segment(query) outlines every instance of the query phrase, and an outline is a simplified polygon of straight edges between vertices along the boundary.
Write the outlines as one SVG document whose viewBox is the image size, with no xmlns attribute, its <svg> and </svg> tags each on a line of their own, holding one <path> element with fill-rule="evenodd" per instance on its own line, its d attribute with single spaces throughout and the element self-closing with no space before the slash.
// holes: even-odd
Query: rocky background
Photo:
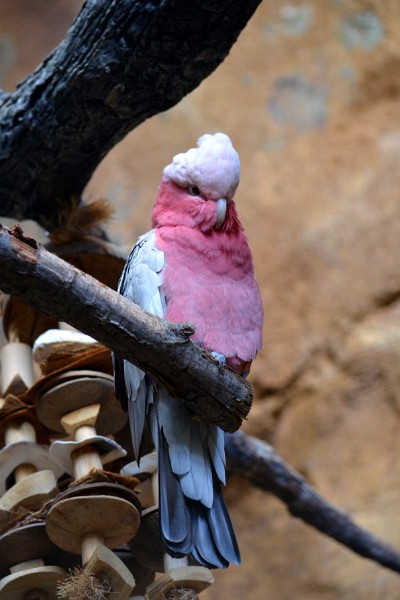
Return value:
<svg viewBox="0 0 400 600">
<path fill-rule="evenodd" d="M 108 232 L 127 251 L 139 235 L 149 228 L 151 207 L 163 168 L 175 153 L 191 147 L 201 133 L 222 130 L 230 135 L 242 158 L 242 179 L 237 194 L 237 205 L 251 244 L 265 308 L 265 346 L 253 366 L 252 377 L 257 397 L 245 430 L 268 441 L 328 499 L 372 531 L 400 547 L 399 509 L 400 505 L 400 364 L 400 198 L 400 4 L 394 0 L 324 0 L 294 1 L 264 0 L 223 65 L 179 106 L 144 123 L 113 150 L 98 169 L 86 192 L 86 198 L 106 197 L 116 209 Z M 394 600 L 400 598 L 400 577 L 355 555 L 291 517 L 279 501 L 238 481 L 231 481 L 226 493 L 242 552 L 243 565 L 216 574 L 217 584 L 201 597 L 205 600 L 236 598 L 258 600 Z M 63 37 L 80 6 L 81 0 L 2 0 L 0 7 L 0 86 L 11 91 Z"/>
</svg>

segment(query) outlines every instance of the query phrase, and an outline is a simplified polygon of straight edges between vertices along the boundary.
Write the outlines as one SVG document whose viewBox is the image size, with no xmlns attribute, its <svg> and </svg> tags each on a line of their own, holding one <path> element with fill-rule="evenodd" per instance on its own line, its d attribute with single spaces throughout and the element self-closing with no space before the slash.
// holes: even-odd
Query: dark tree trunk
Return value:
<svg viewBox="0 0 400 600">
<path fill-rule="evenodd" d="M 20 219 L 34 219 L 49 230 L 55 227 L 62 213 L 66 213 L 81 194 L 96 167 L 109 150 L 131 130 L 147 118 L 171 107 L 192 90 L 221 63 L 261 0 L 87 0 L 64 40 L 38 69 L 20 85 L 15 93 L 0 95 L 0 210 L 2 215 Z"/>
</svg>

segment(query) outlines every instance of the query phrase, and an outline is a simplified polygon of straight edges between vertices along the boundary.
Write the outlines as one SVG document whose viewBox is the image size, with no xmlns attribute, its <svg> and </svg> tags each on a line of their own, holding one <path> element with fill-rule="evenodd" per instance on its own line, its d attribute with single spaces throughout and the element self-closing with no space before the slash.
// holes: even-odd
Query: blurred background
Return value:
<svg viewBox="0 0 400 600">
<path fill-rule="evenodd" d="M 374 533 L 400 547 L 398 520 L 400 501 L 400 365 L 400 198 L 400 4 L 394 0 L 316 0 L 300 1 L 264 0 L 224 63 L 176 107 L 142 124 L 111 152 L 97 170 L 85 193 L 85 199 L 107 198 L 115 210 L 108 229 L 111 238 L 126 251 L 150 225 L 150 214 L 163 168 L 176 153 L 193 146 L 201 133 L 223 131 L 230 135 L 241 158 L 242 176 L 235 200 L 252 249 L 265 309 L 264 348 L 251 368 L 256 400 L 244 430 L 272 443 L 278 452 L 330 501 Z M 230 481 L 226 494 L 242 553 L 242 566 L 216 573 L 217 584 L 201 597 L 205 599 L 238 598 L 257 600 L 387 600 L 400 598 L 399 576 L 355 555 L 290 516 L 281 502 L 240 480 Z M 2 0 L 0 7 L 0 87 L 11 92 L 60 41 L 83 3 L 79 0 Z"/>
</svg>

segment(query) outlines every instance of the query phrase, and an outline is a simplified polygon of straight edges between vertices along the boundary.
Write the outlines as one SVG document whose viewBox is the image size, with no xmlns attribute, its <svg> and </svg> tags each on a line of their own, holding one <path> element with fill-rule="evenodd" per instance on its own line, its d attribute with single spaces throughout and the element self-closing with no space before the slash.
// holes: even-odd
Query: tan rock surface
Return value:
<svg viewBox="0 0 400 600">
<path fill-rule="evenodd" d="M 252 247 L 266 312 L 264 349 L 253 366 L 252 377 L 258 398 L 246 427 L 248 431 L 266 439 L 326 497 L 371 530 L 400 547 L 398 520 L 400 499 L 399 434 L 400 274 L 399 251 L 400 229 L 400 4 L 392 1 L 365 0 L 284 2 L 265 0 L 223 65 L 202 85 L 175 108 L 144 123 L 112 151 L 99 168 L 87 191 L 88 197 L 106 196 L 115 205 L 115 216 L 109 231 L 127 249 L 148 226 L 151 207 L 163 168 L 174 154 L 192 145 L 201 133 L 222 130 L 230 134 L 242 158 L 242 178 L 236 201 Z M 400 577 L 357 556 L 292 518 L 277 500 L 235 480 L 227 493 L 243 556 L 243 565 L 215 575 L 218 583 L 202 598 L 251 598 L 255 600 L 381 600 L 400 598 Z M 0 75 L 6 88 L 32 69 L 60 37 L 81 2 L 53 1 L 50 13 L 46 1 L 28 3 L 36 10 L 34 22 L 26 18 L 27 3 L 6 0 L 0 7 L 0 40 L 7 51 L 0 65 Z"/>
</svg>

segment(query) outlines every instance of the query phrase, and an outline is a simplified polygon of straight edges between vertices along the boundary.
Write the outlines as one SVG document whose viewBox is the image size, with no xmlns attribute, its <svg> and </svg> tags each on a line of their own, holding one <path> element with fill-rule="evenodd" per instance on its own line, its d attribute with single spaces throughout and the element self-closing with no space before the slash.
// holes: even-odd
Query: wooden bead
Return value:
<svg viewBox="0 0 400 600">
<path fill-rule="evenodd" d="M 86 565 L 86 569 L 90 572 L 95 574 L 99 573 L 109 581 L 111 589 L 109 596 L 111 598 L 118 598 L 118 600 L 127 600 L 134 587 L 135 583 L 134 577 L 127 567 L 123 563 L 112 551 L 102 544 L 98 544 L 89 561 Z"/>
<path fill-rule="evenodd" d="M 52 379 L 52 387 L 43 393 L 36 403 L 36 410 L 39 420 L 51 431 L 62 433 L 66 433 L 61 421 L 64 416 L 74 411 L 90 405 L 99 404 L 100 408 L 98 416 L 95 423 L 96 431 L 102 435 L 110 435 L 120 430 L 127 421 L 127 415 L 122 409 L 115 397 L 114 382 L 112 377 L 102 373 L 86 371 L 75 371 L 65 373 Z"/>
<path fill-rule="evenodd" d="M 6 445 L 0 452 L 0 494 L 3 494 L 6 490 L 5 486 L 7 477 L 19 466 L 25 464 L 33 465 L 37 471 L 45 469 L 52 470 L 57 479 L 62 473 L 62 469 L 50 458 L 47 446 L 43 446 L 30 441 L 22 441 Z"/>
<path fill-rule="evenodd" d="M 49 537 L 56 545 L 68 552 L 79 554 L 81 550 L 81 543 L 84 535 L 96 533 L 101 535 L 104 539 L 104 544 L 111 549 L 127 543 L 135 535 L 140 523 L 140 515 L 136 507 L 126 500 L 116 497 L 99 495 L 97 496 L 82 496 L 67 498 L 56 503 L 47 514 L 46 526 Z"/>
<path fill-rule="evenodd" d="M 42 558 L 46 559 L 56 554 L 58 549 L 47 536 L 45 524 L 43 521 L 20 526 L 10 530 L 0 535 L 0 576 L 4 576 L 12 566 L 29 560 Z"/>
<path fill-rule="evenodd" d="M 40 598 L 41 593 L 44 600 L 57 600 L 57 585 L 66 577 L 66 573 L 62 568 L 54 566 L 40 566 L 22 570 L 7 576 L 0 580 L 0 598 L 3 600 L 20 600 L 28 596 L 29 592 L 36 592 L 36 598 Z"/>
<path fill-rule="evenodd" d="M 100 404 L 90 404 L 68 413 L 63 416 L 60 421 L 63 428 L 69 435 L 74 436 L 77 440 L 76 431 L 83 426 L 90 426 L 94 428 L 100 411 Z"/>
<path fill-rule="evenodd" d="M 29 474 L 21 479 L 0 497 L 0 511 L 3 510 L 7 511 L 16 510 L 21 506 L 28 510 L 36 510 L 40 509 L 44 502 L 54 497 L 58 491 L 56 478 L 51 470 L 46 469 Z"/>
<path fill-rule="evenodd" d="M 75 470 L 73 455 L 76 451 L 89 445 L 96 447 L 96 452 L 101 459 L 101 463 L 92 464 L 93 468 L 102 468 L 102 465 L 113 461 L 126 455 L 126 451 L 116 442 L 104 436 L 96 435 L 81 441 L 69 441 L 57 440 L 51 444 L 49 451 L 49 455 L 54 462 L 65 472 L 74 476 Z M 83 469 L 79 474 L 79 478 L 88 472 Z"/>
</svg>

